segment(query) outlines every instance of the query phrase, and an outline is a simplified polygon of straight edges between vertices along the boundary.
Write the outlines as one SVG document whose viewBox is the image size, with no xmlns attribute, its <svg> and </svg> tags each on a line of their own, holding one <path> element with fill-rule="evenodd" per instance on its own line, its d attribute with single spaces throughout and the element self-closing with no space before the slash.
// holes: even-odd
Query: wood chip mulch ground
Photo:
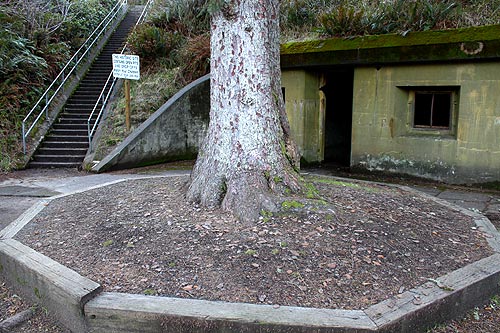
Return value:
<svg viewBox="0 0 500 333">
<path fill-rule="evenodd" d="M 185 176 L 128 181 L 55 200 L 26 228 L 16 237 L 26 244 L 103 285 L 104 290 L 199 299 L 341 309 L 361 309 L 492 254 L 481 231 L 477 229 L 469 216 L 439 204 L 415 192 L 385 185 L 341 181 L 330 178 L 309 178 L 322 198 L 315 207 L 301 207 L 300 200 L 292 198 L 284 203 L 285 213 L 277 215 L 264 213 L 260 220 L 250 225 L 238 223 L 232 216 L 218 209 L 206 210 L 183 201 Z"/>
</svg>

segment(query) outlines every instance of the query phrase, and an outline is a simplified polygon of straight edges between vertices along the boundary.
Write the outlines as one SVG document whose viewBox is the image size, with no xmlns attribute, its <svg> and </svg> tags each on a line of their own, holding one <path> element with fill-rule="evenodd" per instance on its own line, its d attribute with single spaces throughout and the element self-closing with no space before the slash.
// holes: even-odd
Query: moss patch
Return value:
<svg viewBox="0 0 500 333">
<path fill-rule="evenodd" d="M 403 36 L 399 34 L 375 35 L 352 38 L 337 38 L 286 43 L 281 45 L 281 54 L 293 54 L 323 52 L 333 51 L 366 49 L 379 48 L 422 45 L 443 44 L 462 42 L 473 42 L 489 40 L 499 40 L 500 32 L 500 25 L 492 25 L 490 26 L 476 27 L 457 29 L 430 31 L 408 33 L 407 35 Z"/>
<path fill-rule="evenodd" d="M 299 209 L 304 208 L 304 204 L 298 201 L 292 200 L 290 201 L 286 201 L 282 202 L 282 207 L 284 210 L 295 209 Z"/>
<path fill-rule="evenodd" d="M 356 189 L 360 189 L 364 190 L 368 192 L 378 192 L 378 190 L 372 187 L 364 186 L 354 183 L 336 180 L 337 179 L 323 178 L 315 177 L 311 180 L 314 182 L 326 184 L 335 186 L 348 187 Z"/>
</svg>

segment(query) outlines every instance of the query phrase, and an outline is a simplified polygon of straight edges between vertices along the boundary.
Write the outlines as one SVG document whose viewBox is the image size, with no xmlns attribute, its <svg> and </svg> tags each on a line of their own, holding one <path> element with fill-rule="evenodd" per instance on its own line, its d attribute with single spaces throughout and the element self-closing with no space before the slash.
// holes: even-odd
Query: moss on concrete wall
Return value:
<svg viewBox="0 0 500 333">
<path fill-rule="evenodd" d="M 447 30 L 408 33 L 404 36 L 397 34 L 378 35 L 353 38 L 337 38 L 286 43 L 281 46 L 281 58 L 283 67 L 288 68 L 306 66 L 315 66 L 357 64 L 381 64 L 413 62 L 462 61 L 481 59 L 500 59 L 500 25 Z"/>
</svg>

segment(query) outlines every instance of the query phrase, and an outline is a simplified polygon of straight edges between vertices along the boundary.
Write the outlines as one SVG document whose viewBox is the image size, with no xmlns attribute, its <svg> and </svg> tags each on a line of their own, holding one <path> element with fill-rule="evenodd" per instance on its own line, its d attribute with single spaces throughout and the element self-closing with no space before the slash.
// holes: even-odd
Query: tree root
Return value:
<svg viewBox="0 0 500 333">
<path fill-rule="evenodd" d="M 25 310 L 1 322 L 0 323 L 0 332 L 9 332 L 10 330 L 11 329 L 20 325 L 34 316 L 35 310 L 32 308 L 29 309 Z"/>
</svg>

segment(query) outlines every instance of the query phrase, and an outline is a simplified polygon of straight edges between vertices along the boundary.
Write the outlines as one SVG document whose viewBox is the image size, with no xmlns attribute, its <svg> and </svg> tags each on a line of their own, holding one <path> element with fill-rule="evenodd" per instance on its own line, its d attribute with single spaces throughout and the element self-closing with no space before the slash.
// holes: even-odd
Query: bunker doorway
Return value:
<svg viewBox="0 0 500 333">
<path fill-rule="evenodd" d="M 340 70 L 330 71 L 325 72 L 322 87 L 319 89 L 323 92 L 325 117 L 324 128 L 324 163 L 348 167 L 350 166 L 351 152 L 352 117 L 353 91 L 354 73 L 353 69 L 344 69 Z"/>
</svg>

